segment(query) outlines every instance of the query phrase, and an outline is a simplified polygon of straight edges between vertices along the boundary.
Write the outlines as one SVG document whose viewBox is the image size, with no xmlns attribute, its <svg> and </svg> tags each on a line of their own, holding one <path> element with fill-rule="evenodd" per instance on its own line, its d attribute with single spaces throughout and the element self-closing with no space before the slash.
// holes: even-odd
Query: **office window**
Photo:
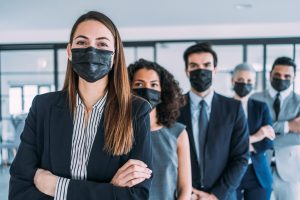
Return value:
<svg viewBox="0 0 300 200">
<path fill-rule="evenodd" d="M 11 87 L 9 90 L 9 113 L 15 115 L 13 114 L 17 114 L 22 113 L 23 109 L 22 108 L 22 88 L 20 87 Z"/>
<path fill-rule="evenodd" d="M 126 64 L 127 66 L 132 63 L 136 61 L 137 57 L 136 53 L 136 49 L 133 47 L 125 47 L 124 49 Z"/>
<path fill-rule="evenodd" d="M 67 63 L 68 61 L 66 49 L 59 49 L 58 52 L 58 90 L 61 90 L 63 86 L 66 72 L 67 67 Z"/>
<path fill-rule="evenodd" d="M 183 58 L 183 54 L 186 49 L 190 46 L 196 43 L 190 43 L 167 43 L 157 44 L 156 49 L 157 47 L 157 62 L 164 67 L 171 73 L 172 73 L 177 81 L 179 81 L 180 87 L 186 92 L 190 89 L 190 84 L 185 72 L 185 66 Z"/>
<path fill-rule="evenodd" d="M 300 44 L 299 44 L 297 45 L 296 46 L 296 51 L 295 60 L 297 67 L 296 75 L 295 80 L 294 86 L 295 92 L 298 92 L 296 93 L 300 94 Z"/>
<path fill-rule="evenodd" d="M 24 98 L 22 110 L 23 112 L 27 112 L 32 102 L 33 97 L 39 92 L 37 86 L 38 85 L 45 85 L 50 86 L 50 90 L 42 87 L 40 92 L 53 91 L 54 89 L 54 57 L 53 50 L 12 50 L 10 51 L 1 51 L 1 81 L 1 90 L 3 99 L 2 104 L 2 114 L 4 118 L 9 118 L 10 114 L 15 112 L 20 111 L 20 103 L 15 109 L 11 107 L 13 105 L 12 101 L 16 101 L 20 102 L 20 100 L 13 98 L 20 93 L 20 89 L 16 89 L 16 86 L 24 86 L 22 89 Z"/>
<path fill-rule="evenodd" d="M 217 92 L 229 97 L 233 96 L 232 86 L 232 82 L 231 80 L 232 76 L 232 72 L 235 66 L 243 62 L 243 46 L 241 45 L 216 45 L 212 48 L 216 51 L 218 58 L 218 63 L 216 76 L 213 84 L 216 91 Z"/>
<path fill-rule="evenodd" d="M 264 64 L 263 55 L 263 45 L 248 45 L 247 48 L 247 63 L 251 64 L 254 68 L 256 72 L 256 83 L 254 91 L 262 91 L 263 89 L 264 74 L 263 69 L 263 62 Z"/>
<path fill-rule="evenodd" d="M 137 47 L 137 59 L 138 59 L 142 58 L 150 61 L 154 61 L 154 48 L 152 47 Z"/>
</svg>

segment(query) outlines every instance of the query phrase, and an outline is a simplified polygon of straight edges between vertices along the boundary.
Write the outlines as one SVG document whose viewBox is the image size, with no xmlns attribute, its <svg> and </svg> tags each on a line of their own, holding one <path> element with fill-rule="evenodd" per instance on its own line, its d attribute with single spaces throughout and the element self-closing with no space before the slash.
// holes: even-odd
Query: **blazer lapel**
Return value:
<svg viewBox="0 0 300 200">
<path fill-rule="evenodd" d="M 101 177 L 102 182 L 110 182 L 111 176 L 112 178 L 118 169 L 120 164 L 120 156 L 113 156 L 105 151 L 103 149 L 105 141 L 104 128 L 104 114 L 101 118 L 97 131 L 93 144 L 90 154 L 87 169 L 87 176 L 88 180 L 91 180 L 100 181 L 100 180 L 97 180 L 97 177 Z"/>
<path fill-rule="evenodd" d="M 70 177 L 71 150 L 72 146 L 73 123 L 70 111 L 68 106 L 67 101 L 66 95 L 64 95 L 58 104 L 52 107 L 50 122 L 50 154 L 53 173 L 57 175 L 61 175 L 65 177 Z"/>
</svg>

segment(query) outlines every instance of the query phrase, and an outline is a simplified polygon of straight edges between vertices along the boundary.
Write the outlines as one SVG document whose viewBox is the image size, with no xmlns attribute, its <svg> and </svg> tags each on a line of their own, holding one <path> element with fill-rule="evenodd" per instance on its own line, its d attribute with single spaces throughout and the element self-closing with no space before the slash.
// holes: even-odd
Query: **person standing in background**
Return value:
<svg viewBox="0 0 300 200">
<path fill-rule="evenodd" d="M 276 138 L 274 141 L 274 152 L 272 160 L 273 176 L 273 184 L 274 196 L 276 200 L 299 200 L 300 194 L 300 117 L 300 96 L 293 91 L 293 85 L 296 73 L 296 64 L 290 57 L 279 57 L 274 61 L 270 75 L 270 85 L 269 89 L 263 92 L 255 93 L 250 97 L 257 100 L 266 102 L 271 112 L 273 122 L 273 126 L 276 134 Z"/>
<path fill-rule="evenodd" d="M 193 188 L 192 199 L 211 200 L 219 199 L 220 200 L 235 199 L 235 191 L 239 185 L 242 178 L 247 169 L 249 156 L 249 139 L 247 121 L 240 101 L 225 97 L 215 92 L 212 85 L 215 76 L 217 64 L 217 55 L 210 45 L 205 43 L 200 43 L 189 47 L 184 53 L 185 69 L 186 73 L 191 85 L 191 90 L 185 95 L 187 103 L 180 111 L 179 122 L 185 124 L 188 133 L 190 144 L 192 172 L 192 180 Z"/>
<path fill-rule="evenodd" d="M 255 70 L 250 64 L 244 63 L 236 66 L 233 72 L 232 82 L 234 93 L 234 99 L 241 101 L 247 118 L 250 137 L 250 158 L 248 164 L 248 168 L 237 191 L 237 199 L 240 200 L 269 200 L 271 195 L 272 187 L 272 176 L 270 166 L 265 152 L 273 148 L 273 141 L 275 137 L 275 133 L 272 127 L 272 121 L 268 107 L 265 103 L 256 100 L 248 99 L 255 84 Z"/>
<path fill-rule="evenodd" d="M 145 99 L 151 104 L 152 110 L 150 114 L 153 160 L 153 165 L 152 170 L 154 175 L 150 192 L 150 200 L 190 200 L 192 188 L 189 143 L 188 136 L 184 125 L 177 122 L 176 121 L 180 113 L 179 109 L 184 105 L 184 98 L 181 89 L 172 74 L 171 74 L 164 68 L 157 63 L 148 61 L 143 59 L 141 59 L 129 65 L 128 70 L 130 80 L 133 93 Z"/>
</svg>

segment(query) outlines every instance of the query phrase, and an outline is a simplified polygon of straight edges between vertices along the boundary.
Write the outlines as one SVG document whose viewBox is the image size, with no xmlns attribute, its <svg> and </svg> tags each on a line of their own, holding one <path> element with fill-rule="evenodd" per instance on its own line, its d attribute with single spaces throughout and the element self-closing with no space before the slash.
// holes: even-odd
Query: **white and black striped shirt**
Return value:
<svg viewBox="0 0 300 200">
<path fill-rule="evenodd" d="M 88 120 L 87 125 L 85 125 L 85 107 L 79 95 L 77 93 L 76 100 L 76 109 L 74 113 L 74 126 L 72 139 L 71 162 L 70 170 L 72 179 L 79 180 L 86 180 L 87 176 L 87 167 L 91 150 L 97 131 L 102 115 L 107 96 L 107 92 L 93 107 L 92 112 Z M 59 177 L 56 187 L 54 200 L 67 200 L 67 192 L 70 179 Z"/>
</svg>

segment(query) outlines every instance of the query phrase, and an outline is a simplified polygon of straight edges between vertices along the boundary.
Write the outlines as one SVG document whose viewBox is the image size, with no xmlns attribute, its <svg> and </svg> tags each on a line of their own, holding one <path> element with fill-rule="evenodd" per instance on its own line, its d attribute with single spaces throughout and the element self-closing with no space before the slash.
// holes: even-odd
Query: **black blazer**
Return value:
<svg viewBox="0 0 300 200">
<path fill-rule="evenodd" d="M 191 161 L 192 171 L 192 183 L 194 188 L 204 191 L 212 193 L 220 200 L 226 199 L 239 185 L 248 165 L 249 151 L 249 139 L 247 123 L 241 103 L 239 101 L 214 93 L 212 103 L 207 135 L 206 137 L 204 159 L 202 164 L 204 167 L 204 175 L 203 179 L 204 183 L 204 187 L 201 187 L 200 178 L 200 170 L 197 158 L 192 128 L 189 94 L 186 94 L 187 103 L 181 110 L 181 114 L 178 121 L 186 125 L 186 130 L 187 130 L 190 142 Z"/>
<path fill-rule="evenodd" d="M 70 114 L 67 99 L 67 94 L 63 92 L 55 92 L 38 96 L 34 99 L 28 116 L 26 122 L 24 130 L 21 136 L 21 143 L 17 154 L 12 164 L 10 171 L 9 200 L 27 200 L 54 199 L 38 191 L 33 182 L 33 178 L 38 167 L 51 171 L 55 175 L 71 179 L 70 169 L 73 126 L 72 116 Z M 146 163 L 151 170 L 152 166 L 152 156 L 150 132 L 150 121 L 149 116 L 150 106 L 143 100 L 136 98 L 132 101 L 133 113 L 133 122 L 135 142 L 132 150 L 128 155 L 120 156 L 113 156 L 103 151 L 104 141 L 104 137 L 103 120 L 101 120 L 91 152 L 87 169 L 87 180 L 71 180 L 69 184 L 67 200 L 76 200 L 98 200 L 100 199 L 111 200 L 119 199 L 132 200 L 148 199 L 151 180 L 146 180 L 133 188 L 116 187 L 109 183 L 117 171 L 128 159 L 137 159 Z"/>
<path fill-rule="evenodd" d="M 253 144 L 256 153 L 251 153 L 251 158 L 254 170 L 259 182 L 263 188 L 271 188 L 272 184 L 272 176 L 270 167 L 268 161 L 266 157 L 265 151 L 273 148 L 273 143 L 270 139 L 266 138 L 261 141 Z M 268 107 L 265 103 L 251 99 L 249 99 L 247 107 L 248 113 L 248 124 L 250 136 L 254 134 L 263 126 L 268 125 L 272 126 L 272 119 Z"/>
</svg>

